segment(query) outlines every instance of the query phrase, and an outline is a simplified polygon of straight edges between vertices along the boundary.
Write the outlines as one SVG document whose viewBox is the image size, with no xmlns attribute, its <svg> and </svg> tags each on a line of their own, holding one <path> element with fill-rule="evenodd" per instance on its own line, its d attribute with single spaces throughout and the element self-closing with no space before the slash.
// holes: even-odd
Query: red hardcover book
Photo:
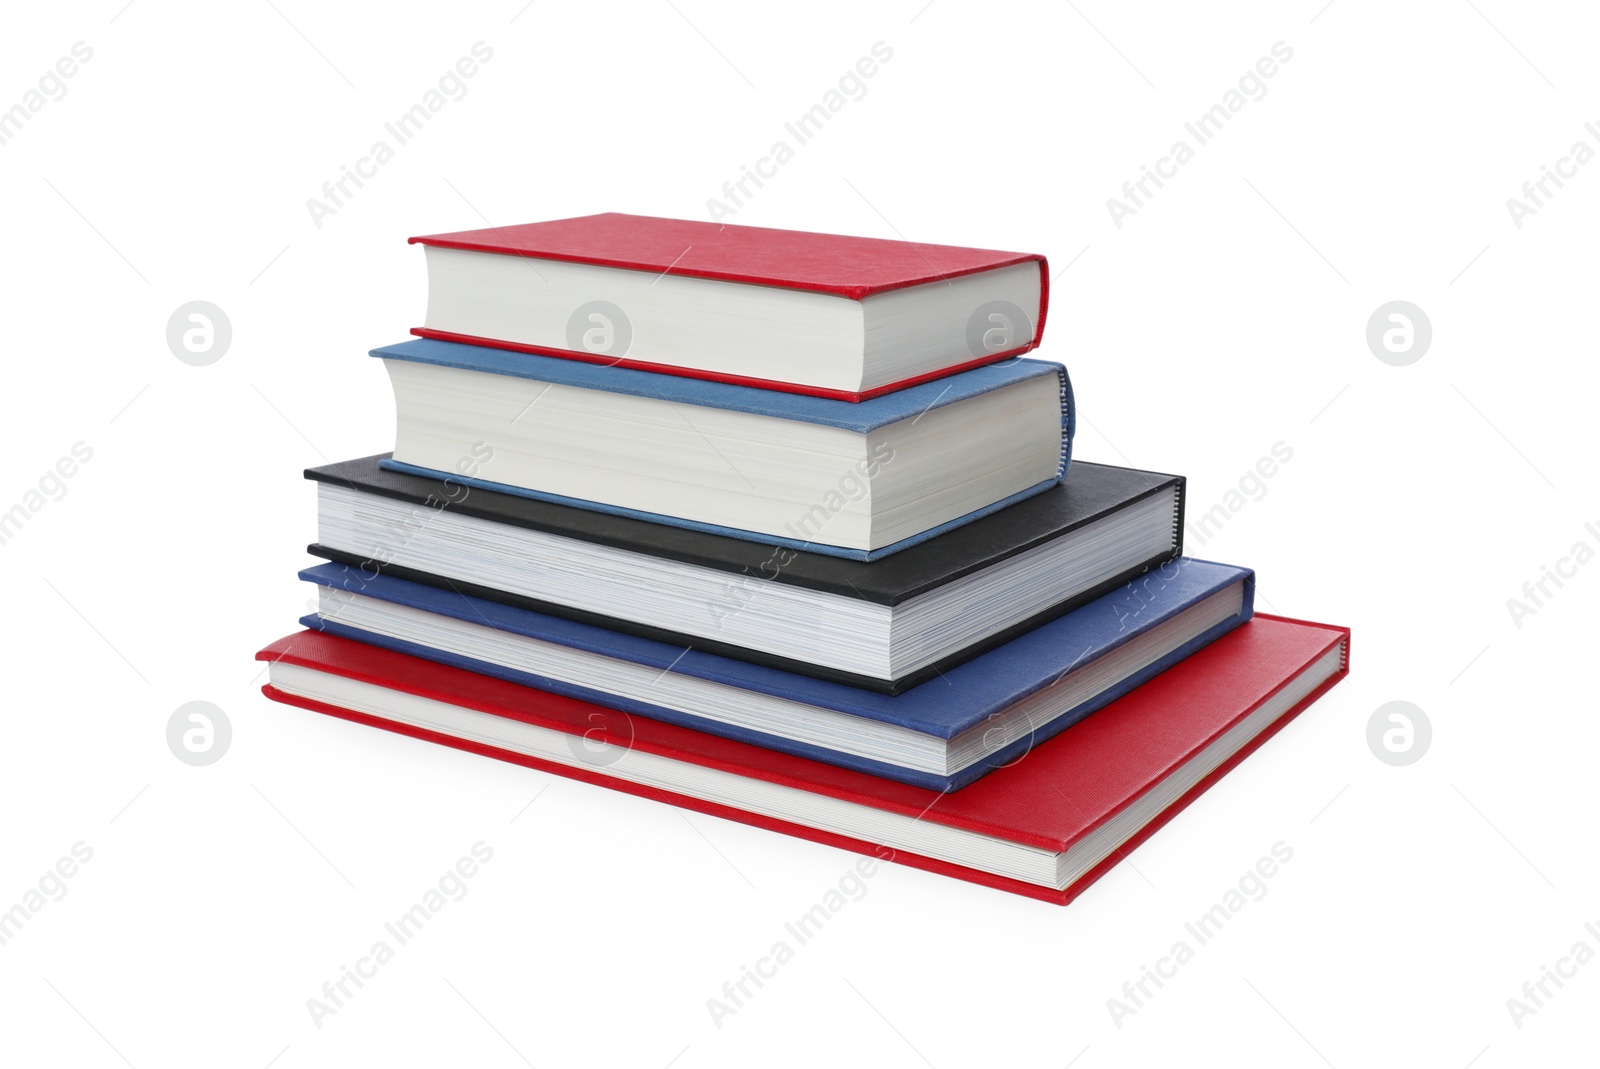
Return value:
<svg viewBox="0 0 1600 1069">
<path fill-rule="evenodd" d="M 627 714 L 315 632 L 302 632 L 273 643 L 256 656 L 271 663 L 266 695 L 277 701 L 753 825 L 1065 905 L 1348 673 L 1349 630 L 1259 614 L 1256 618 L 1004 768 L 955 793 L 937 793 Z"/>
<path fill-rule="evenodd" d="M 1041 338 L 1047 306 L 1049 271 L 1042 255 L 607 213 L 602 215 L 410 238 L 428 248 L 429 310 L 418 335 L 856 402 L 1030 350 Z"/>
</svg>

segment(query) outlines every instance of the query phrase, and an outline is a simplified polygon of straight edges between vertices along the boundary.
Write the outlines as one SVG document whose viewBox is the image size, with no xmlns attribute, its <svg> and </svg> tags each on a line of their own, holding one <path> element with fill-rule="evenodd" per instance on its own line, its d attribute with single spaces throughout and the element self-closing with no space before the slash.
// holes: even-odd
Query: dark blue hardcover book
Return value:
<svg viewBox="0 0 1600 1069">
<path fill-rule="evenodd" d="M 308 627 L 558 694 L 933 790 L 954 791 L 1005 765 L 1248 620 L 1253 612 L 1254 573 L 1248 569 L 1179 557 L 1112 592 L 895 696 L 698 651 L 337 564 L 323 564 L 299 574 L 324 589 L 319 612 L 301 620 Z"/>
</svg>

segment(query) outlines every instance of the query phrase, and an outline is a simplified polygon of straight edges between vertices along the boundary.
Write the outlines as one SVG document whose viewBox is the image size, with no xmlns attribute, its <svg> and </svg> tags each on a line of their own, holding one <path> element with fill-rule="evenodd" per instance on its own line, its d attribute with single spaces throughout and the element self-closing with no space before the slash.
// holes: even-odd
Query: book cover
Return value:
<svg viewBox="0 0 1600 1069">
<path fill-rule="evenodd" d="M 1064 447 L 1071 436 L 1073 416 L 1070 383 L 1062 364 L 1035 359 L 1011 358 L 858 403 L 678 376 L 620 366 L 591 364 L 542 355 L 518 354 L 481 346 L 421 339 L 374 348 L 369 356 L 535 380 L 577 388 L 664 400 L 677 404 L 728 410 L 837 428 L 863 434 L 1030 379 L 1054 375 L 1060 380 Z"/>
<path fill-rule="evenodd" d="M 616 268 L 811 291 L 857 300 L 883 292 L 1027 262 L 1039 262 L 1043 281 L 1049 281 L 1046 260 L 1040 255 L 892 240 L 614 213 L 409 238 L 410 243 L 480 252 L 573 262 Z M 1043 333 L 1043 308 L 1037 332 Z"/>
</svg>

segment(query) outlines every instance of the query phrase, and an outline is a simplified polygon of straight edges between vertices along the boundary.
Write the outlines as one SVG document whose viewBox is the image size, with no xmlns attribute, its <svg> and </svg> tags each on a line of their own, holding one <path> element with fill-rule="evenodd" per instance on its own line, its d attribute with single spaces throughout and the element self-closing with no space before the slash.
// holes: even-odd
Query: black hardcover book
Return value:
<svg viewBox="0 0 1600 1069">
<path fill-rule="evenodd" d="M 863 562 L 777 547 L 469 487 L 464 483 L 383 470 L 380 455 L 307 470 L 305 477 L 319 483 L 319 534 L 309 551 L 319 557 L 462 593 L 884 693 L 897 693 L 1126 583 L 1182 551 L 1184 478 L 1077 461 L 1060 486 L 879 561 Z"/>
</svg>

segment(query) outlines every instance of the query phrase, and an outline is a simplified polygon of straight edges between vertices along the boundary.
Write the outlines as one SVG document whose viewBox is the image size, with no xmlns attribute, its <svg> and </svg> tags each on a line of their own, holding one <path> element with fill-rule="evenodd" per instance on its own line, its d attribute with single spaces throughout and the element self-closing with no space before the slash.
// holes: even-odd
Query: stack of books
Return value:
<svg viewBox="0 0 1600 1069">
<path fill-rule="evenodd" d="M 394 386 L 398 427 L 394 452 L 317 468 L 319 565 L 300 573 L 319 594 L 304 630 L 264 648 L 273 700 L 1052 902 L 1069 901 L 1347 673 L 1349 630 L 1254 614 L 1251 570 L 1182 557 L 1184 478 L 1071 460 L 1076 402 L 1063 366 L 1020 356 L 1038 346 L 1048 303 L 1048 269 L 1042 256 L 611 214 L 425 238 L 429 304 L 419 339 L 375 350 Z"/>
</svg>

